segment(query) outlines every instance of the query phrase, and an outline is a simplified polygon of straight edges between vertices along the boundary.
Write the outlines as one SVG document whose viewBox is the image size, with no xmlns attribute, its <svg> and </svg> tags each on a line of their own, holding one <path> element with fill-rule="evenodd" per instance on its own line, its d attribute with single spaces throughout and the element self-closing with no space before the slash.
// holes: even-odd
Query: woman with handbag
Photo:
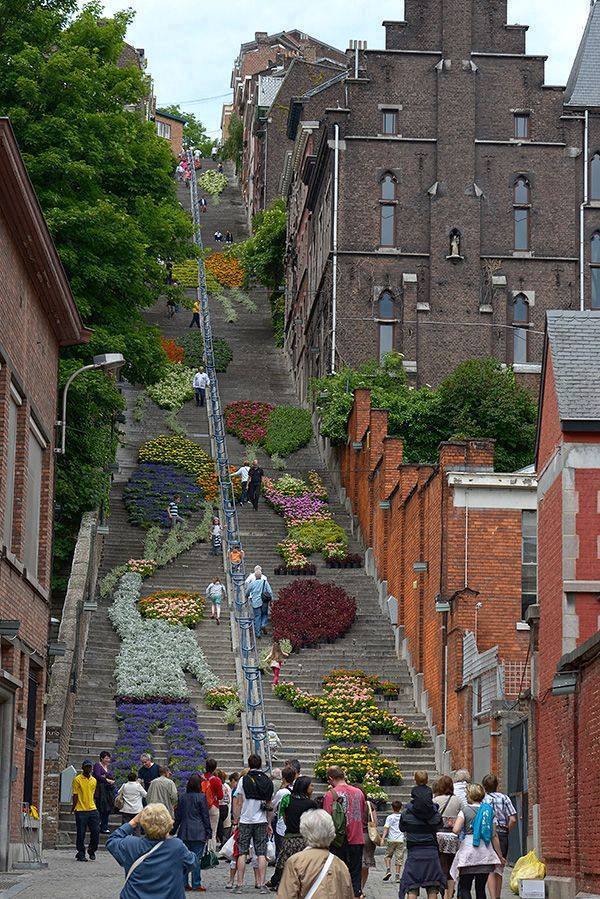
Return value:
<svg viewBox="0 0 600 899">
<path fill-rule="evenodd" d="M 143 808 L 143 800 L 146 799 L 147 793 L 143 786 L 139 781 L 135 772 L 130 772 L 128 776 L 128 781 L 121 786 L 114 800 L 114 806 L 121 814 L 121 818 L 122 824 L 128 823 L 134 818 L 139 815 Z M 139 835 L 139 829 L 136 829 L 136 835 Z"/>
<path fill-rule="evenodd" d="M 354 890 L 347 865 L 328 850 L 337 833 L 330 814 L 322 809 L 317 809 L 304 812 L 300 821 L 300 833 L 306 844 L 306 848 L 292 856 L 285 865 L 278 893 L 279 899 L 354 899 Z"/>
<path fill-rule="evenodd" d="M 207 801 L 202 788 L 202 779 L 199 774 L 193 774 L 188 780 L 185 793 L 181 793 L 175 811 L 175 827 L 178 836 L 195 856 L 195 863 L 191 873 L 192 881 L 191 888 L 188 884 L 188 875 L 186 870 L 183 875 L 183 883 L 185 890 L 205 892 L 205 888 L 201 884 L 202 859 L 205 853 L 206 845 L 211 838 L 212 830 Z"/>
<path fill-rule="evenodd" d="M 196 857 L 177 837 L 168 837 L 174 821 L 163 804 L 150 804 L 138 815 L 111 833 L 106 842 L 106 849 L 126 871 L 126 879 L 119 899 L 184 899 L 183 876 L 195 865 Z M 144 837 L 134 836 L 133 831 L 139 825 L 144 829 Z"/>
<path fill-rule="evenodd" d="M 369 799 L 366 791 L 361 788 L 365 795 L 366 821 L 364 832 L 364 840 L 361 875 L 361 881 L 363 892 L 369 875 L 369 870 L 376 867 L 375 856 L 375 850 L 377 846 L 381 845 L 381 837 L 378 831 L 376 808 L 373 802 Z"/>
<path fill-rule="evenodd" d="M 433 801 L 438 807 L 444 823 L 437 834 L 438 845 L 440 853 L 440 861 L 444 874 L 448 878 L 445 895 L 445 899 L 452 899 L 454 888 L 454 882 L 450 877 L 450 869 L 459 845 L 459 837 L 453 833 L 453 828 L 456 818 L 461 810 L 463 803 L 461 797 L 454 794 L 454 781 L 447 775 L 442 775 L 435 784 L 433 788 L 434 797 Z"/>
</svg>

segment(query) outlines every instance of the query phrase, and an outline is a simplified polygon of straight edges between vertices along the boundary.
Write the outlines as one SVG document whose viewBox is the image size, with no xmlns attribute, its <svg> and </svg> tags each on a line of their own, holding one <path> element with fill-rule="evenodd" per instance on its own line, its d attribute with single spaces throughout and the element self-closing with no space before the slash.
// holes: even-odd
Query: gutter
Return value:
<svg viewBox="0 0 600 899">
<path fill-rule="evenodd" d="M 332 327 L 331 358 L 330 373 L 335 375 L 336 367 L 336 341 L 337 319 L 337 278 L 338 256 L 338 217 L 339 195 L 339 151 L 340 147 L 339 130 L 339 124 L 335 123 L 334 128 L 335 139 L 334 142 L 334 183 L 333 206 L 333 251 L 332 274 Z"/>
<path fill-rule="evenodd" d="M 579 263 L 580 269 L 579 273 L 580 277 L 580 311 L 584 311 L 585 307 L 585 208 L 588 204 L 589 182 L 588 160 L 589 146 L 589 111 L 586 109 L 584 113 L 583 170 L 583 200 L 580 206 L 580 256 Z"/>
</svg>

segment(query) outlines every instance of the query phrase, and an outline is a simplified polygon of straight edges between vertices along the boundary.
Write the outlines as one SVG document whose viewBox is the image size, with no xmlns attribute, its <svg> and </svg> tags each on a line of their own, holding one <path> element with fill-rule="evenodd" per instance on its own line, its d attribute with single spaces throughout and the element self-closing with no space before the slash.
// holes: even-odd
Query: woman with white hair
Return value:
<svg viewBox="0 0 600 899">
<path fill-rule="evenodd" d="M 256 637 L 259 638 L 268 625 L 269 611 L 269 604 L 273 597 L 272 590 L 267 578 L 262 572 L 262 568 L 258 565 L 254 568 L 254 573 L 247 578 L 245 584 L 246 597 L 250 602 L 253 608 L 255 629 Z"/>
<path fill-rule="evenodd" d="M 163 803 L 154 803 L 146 806 L 140 814 L 111 833 L 106 842 L 106 848 L 126 871 L 126 880 L 119 899 L 181 899 L 185 896 L 184 879 L 196 863 L 196 855 L 188 849 L 178 837 L 169 837 L 174 821 Z M 140 823 L 145 836 L 133 836 L 134 830 Z"/>
<path fill-rule="evenodd" d="M 467 788 L 471 781 L 471 777 L 470 772 L 466 769 L 458 769 L 453 776 L 454 786 L 454 795 L 459 797 L 464 806 L 467 804 Z"/>
<path fill-rule="evenodd" d="M 286 861 L 277 896 L 281 899 L 355 899 L 352 884 L 347 866 L 330 852 L 329 848 L 335 837 L 335 830 L 331 816 L 321 808 L 304 812 L 300 820 L 300 833 L 306 843 L 306 848 L 292 856 Z"/>
</svg>

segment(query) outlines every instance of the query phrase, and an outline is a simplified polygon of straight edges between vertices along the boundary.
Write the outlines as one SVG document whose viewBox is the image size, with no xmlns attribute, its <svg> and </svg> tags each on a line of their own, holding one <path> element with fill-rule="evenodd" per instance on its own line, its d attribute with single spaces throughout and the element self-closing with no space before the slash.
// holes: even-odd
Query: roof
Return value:
<svg viewBox="0 0 600 899">
<path fill-rule="evenodd" d="M 566 86 L 564 105 L 571 107 L 600 107 L 600 0 L 592 0 L 589 16 L 573 67 Z"/>
<path fill-rule="evenodd" d="M 70 345 L 87 342 L 91 333 L 83 325 L 71 291 L 70 285 L 26 169 L 10 121 L 7 117 L 0 117 L 0 207 L 18 250 L 21 254 L 43 309 L 60 345 Z"/>
<path fill-rule="evenodd" d="M 164 110 L 157 109 L 155 113 L 155 117 L 157 116 L 182 123 L 187 125 L 188 119 L 178 115 L 163 111 Z"/>
<path fill-rule="evenodd" d="M 549 350 L 551 355 L 560 420 L 563 430 L 586 430 L 585 423 L 600 421 L 600 311 L 590 311 L 554 310 L 547 313 L 546 326 Z"/>
</svg>

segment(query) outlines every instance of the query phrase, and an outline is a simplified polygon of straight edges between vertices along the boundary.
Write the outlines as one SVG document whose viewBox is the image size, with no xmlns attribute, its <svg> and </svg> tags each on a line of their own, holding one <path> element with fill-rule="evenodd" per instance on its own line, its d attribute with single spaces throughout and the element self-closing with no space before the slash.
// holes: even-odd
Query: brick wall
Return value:
<svg viewBox="0 0 600 899">
<path fill-rule="evenodd" d="M 403 629 L 414 669 L 422 674 L 434 723 L 442 733 L 444 724 L 443 615 L 435 610 L 438 595 L 451 601 L 451 610 L 447 617 L 448 643 L 447 741 L 455 766 L 471 765 L 472 724 L 470 687 L 463 687 L 462 670 L 463 637 L 466 631 L 476 631 L 479 652 L 497 646 L 500 662 L 525 663 L 529 636 L 515 627 L 521 616 L 521 508 L 471 508 L 467 522 L 466 509 L 448 481 L 448 473 L 491 474 L 493 463 L 493 442 L 484 440 L 450 441 L 441 445 L 437 465 L 402 464 L 403 441 L 387 436 L 387 415 L 370 407 L 370 392 L 363 389 L 355 391 L 355 402 L 349 418 L 347 445 L 339 451 L 341 479 L 367 547 L 371 548 L 379 580 L 387 580 L 387 592 L 398 601 L 398 623 Z M 427 562 L 426 573 L 414 571 L 414 562 Z M 381 500 L 389 502 L 389 509 L 380 507 Z M 498 752 L 492 740 L 492 759 Z M 476 613 L 476 602 L 483 605 Z"/>
</svg>

